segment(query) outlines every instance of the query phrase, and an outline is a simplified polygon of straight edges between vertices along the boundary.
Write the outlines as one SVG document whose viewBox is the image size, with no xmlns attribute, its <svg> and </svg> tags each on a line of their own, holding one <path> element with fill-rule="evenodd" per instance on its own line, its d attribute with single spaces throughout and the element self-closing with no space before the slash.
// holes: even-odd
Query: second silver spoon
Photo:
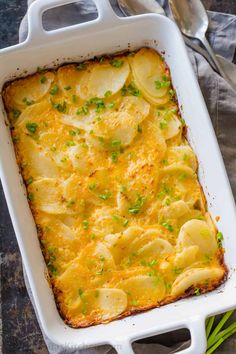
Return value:
<svg viewBox="0 0 236 354">
<path fill-rule="evenodd" d="M 184 35 L 192 38 L 196 38 L 201 41 L 204 46 L 208 52 L 218 71 L 222 77 L 228 80 L 228 77 L 215 55 L 209 43 L 206 38 L 206 32 L 208 28 L 209 23 L 207 14 L 205 9 L 203 5 L 200 0 L 169 0 L 170 7 L 175 20 Z"/>
</svg>

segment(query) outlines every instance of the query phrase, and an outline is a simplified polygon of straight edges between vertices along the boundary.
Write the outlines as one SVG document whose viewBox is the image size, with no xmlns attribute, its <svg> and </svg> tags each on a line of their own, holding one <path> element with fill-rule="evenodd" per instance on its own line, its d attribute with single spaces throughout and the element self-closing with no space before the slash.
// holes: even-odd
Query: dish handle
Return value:
<svg viewBox="0 0 236 354">
<path fill-rule="evenodd" d="M 203 318 L 197 317 L 185 323 L 178 324 L 178 326 L 167 331 L 162 331 L 158 333 L 158 330 L 151 335 L 153 335 L 162 334 L 166 332 L 167 333 L 174 330 L 184 328 L 188 328 L 190 332 L 191 336 L 191 345 L 187 348 L 178 352 L 178 354 L 205 354 L 207 345 L 205 325 L 205 321 Z M 135 354 L 135 353 L 132 347 L 132 342 L 140 338 L 117 338 L 112 341 L 111 344 L 114 347 L 118 354 Z M 142 336 L 142 339 L 146 337 L 150 336 L 150 334 L 146 336 Z"/>
<path fill-rule="evenodd" d="M 43 42 L 56 33 L 62 29 L 49 31 L 45 31 L 43 27 L 42 20 L 42 16 L 44 12 L 50 9 L 61 6 L 77 2 L 76 0 L 35 0 L 30 6 L 28 10 L 28 41 L 38 43 Z M 96 6 L 98 13 L 98 18 L 95 20 L 104 24 L 113 24 L 119 20 L 119 18 L 113 10 L 109 0 L 93 0 Z M 79 24 L 72 26 L 68 27 L 67 29 L 68 33 L 78 27 L 81 27 L 85 24 Z"/>
</svg>

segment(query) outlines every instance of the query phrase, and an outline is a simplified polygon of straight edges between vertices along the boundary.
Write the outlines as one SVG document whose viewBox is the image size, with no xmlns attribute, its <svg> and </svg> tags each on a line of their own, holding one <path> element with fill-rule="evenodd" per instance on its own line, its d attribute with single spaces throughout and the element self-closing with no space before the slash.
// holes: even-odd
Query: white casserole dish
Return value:
<svg viewBox="0 0 236 354">
<path fill-rule="evenodd" d="M 220 216 L 218 227 L 224 234 L 225 260 L 229 270 L 229 277 L 225 284 L 213 292 L 197 297 L 192 297 L 155 309 L 106 324 L 80 329 L 72 329 L 63 322 L 57 310 L 52 291 L 45 276 L 46 268 L 40 248 L 33 218 L 27 200 L 24 186 L 16 162 L 5 111 L 1 100 L 0 135 L 0 174 L 9 209 L 38 314 L 44 331 L 53 342 L 66 348 L 75 350 L 108 343 L 115 347 L 118 353 L 133 353 L 131 343 L 135 340 L 181 328 L 188 328 L 191 333 L 191 347 L 178 353 L 204 354 L 206 348 L 205 325 L 205 317 L 228 310 L 236 306 L 236 240 L 235 236 L 236 226 L 236 217 L 234 201 L 219 149 L 207 110 L 190 62 L 180 33 L 175 24 L 165 17 L 152 14 L 126 18 L 120 18 L 116 16 L 107 0 L 94 0 L 99 12 L 98 18 L 88 23 L 73 26 L 49 32 L 44 31 L 42 25 L 42 13 L 47 9 L 64 4 L 74 2 L 73 0 L 38 0 L 30 6 L 28 14 L 29 24 L 29 34 L 27 40 L 23 43 L 0 51 L 0 77 L 1 87 L 8 80 L 27 74 L 33 73 L 39 65 L 49 67 L 65 62 L 77 61 L 108 53 L 145 46 L 150 46 L 165 54 L 165 60 L 169 66 L 183 116 L 188 126 L 188 138 L 198 157 L 199 163 L 199 175 L 208 203 L 210 213 L 213 217 Z"/>
</svg>

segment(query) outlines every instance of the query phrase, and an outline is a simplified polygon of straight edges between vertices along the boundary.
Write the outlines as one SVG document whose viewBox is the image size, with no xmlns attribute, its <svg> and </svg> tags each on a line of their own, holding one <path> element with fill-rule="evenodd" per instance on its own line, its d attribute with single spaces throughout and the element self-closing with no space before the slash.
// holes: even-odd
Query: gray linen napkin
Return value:
<svg viewBox="0 0 236 354">
<path fill-rule="evenodd" d="M 236 92 L 217 74 L 212 69 L 204 58 L 190 49 L 188 49 L 189 55 L 195 72 L 198 78 L 217 136 L 229 176 L 234 195 L 236 195 L 236 163 L 235 159 L 236 153 Z M 236 41 L 236 16 L 219 13 L 209 12 L 210 24 L 208 37 L 213 47 L 215 52 L 223 56 L 228 60 L 233 61 L 235 55 Z M 44 26 L 48 30 L 66 26 L 80 22 L 84 22 L 92 19 L 96 17 L 96 8 L 91 0 L 81 0 L 77 3 L 73 4 L 60 8 L 48 11 L 44 17 Z M 134 344 L 136 354 L 146 353 L 144 354 L 170 354 L 185 348 L 189 345 L 189 341 L 184 334 L 167 334 L 161 338 L 161 345 L 159 336 L 155 343 L 155 340 Z M 66 350 L 52 343 L 43 332 L 44 338 L 50 354 L 112 354 L 116 352 L 109 346 L 102 346 L 95 348 L 80 350 Z M 27 37 L 27 17 L 26 15 L 21 24 L 19 31 L 19 38 L 21 42 Z M 29 295 L 34 307 L 32 296 L 28 281 L 24 273 L 27 288 Z M 115 0 L 111 0 L 112 5 L 117 13 L 120 14 Z M 166 1 L 159 2 L 166 7 L 164 8 L 168 11 Z M 29 4 L 35 0 L 28 0 Z M 35 308 L 37 318 L 37 313 Z"/>
</svg>

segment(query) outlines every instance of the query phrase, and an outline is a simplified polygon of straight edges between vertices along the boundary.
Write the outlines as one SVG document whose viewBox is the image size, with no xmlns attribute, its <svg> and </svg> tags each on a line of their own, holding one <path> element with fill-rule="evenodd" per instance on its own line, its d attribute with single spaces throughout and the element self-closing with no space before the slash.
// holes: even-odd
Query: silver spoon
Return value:
<svg viewBox="0 0 236 354">
<path fill-rule="evenodd" d="M 156 0 L 117 0 L 118 6 L 125 16 L 136 15 L 147 13 L 157 13 L 163 15 L 165 15 L 164 9 L 158 4 Z M 224 71 L 225 75 L 224 76 L 227 82 L 236 90 L 236 65 L 230 62 L 220 55 L 216 55 L 221 67 Z M 210 57 L 207 51 L 198 45 L 193 42 L 185 36 L 183 36 L 186 45 L 202 55 L 209 63 L 215 71 L 219 72 Z M 176 22 L 181 31 L 180 23 Z M 181 3 L 181 1 L 186 2 L 183 0 L 176 0 Z"/>
<path fill-rule="evenodd" d="M 229 79 L 227 74 L 226 74 L 218 60 L 205 36 L 207 30 L 209 25 L 208 17 L 205 9 L 203 5 L 200 0 L 169 0 L 169 4 L 173 15 L 176 22 L 184 35 L 193 38 L 197 38 L 204 46 L 208 52 L 217 69 L 221 76 L 227 80 Z"/>
<path fill-rule="evenodd" d="M 158 14 L 163 15 L 165 16 L 165 12 L 163 8 L 160 6 L 156 0 L 117 0 L 118 5 L 122 13 L 126 16 L 130 16 L 142 14 L 147 13 L 154 13 Z M 201 47 L 193 42 L 191 40 L 184 36 L 183 38 L 185 42 L 185 44 L 194 50 L 202 55 L 210 64 L 213 68 L 215 70 L 218 72 L 214 64 L 208 54 L 206 50 Z"/>
</svg>

